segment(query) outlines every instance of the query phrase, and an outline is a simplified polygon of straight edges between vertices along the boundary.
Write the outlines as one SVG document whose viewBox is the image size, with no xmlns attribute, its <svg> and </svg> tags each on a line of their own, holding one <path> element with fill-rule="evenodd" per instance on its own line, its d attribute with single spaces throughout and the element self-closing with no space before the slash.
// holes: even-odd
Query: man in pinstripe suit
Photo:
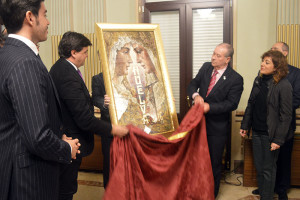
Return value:
<svg viewBox="0 0 300 200">
<path fill-rule="evenodd" d="M 59 173 L 59 163 L 71 163 L 71 157 L 76 159 L 76 154 L 79 146 L 78 139 L 72 140 L 68 139 L 62 132 L 60 107 L 55 88 L 45 66 L 39 57 L 36 44 L 47 39 L 47 30 L 49 22 L 46 18 L 46 9 L 43 0 L 1 0 L 0 13 L 9 34 L 6 40 L 4 47 L 0 49 L 0 108 L 1 112 L 0 119 L 0 200 L 53 200 L 58 199 Z"/>
</svg>

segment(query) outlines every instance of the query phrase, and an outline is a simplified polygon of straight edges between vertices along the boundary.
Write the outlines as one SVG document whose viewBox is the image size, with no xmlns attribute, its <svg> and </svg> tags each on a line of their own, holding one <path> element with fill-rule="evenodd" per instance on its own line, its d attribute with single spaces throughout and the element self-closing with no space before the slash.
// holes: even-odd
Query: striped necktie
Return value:
<svg viewBox="0 0 300 200">
<path fill-rule="evenodd" d="M 218 73 L 217 69 L 216 71 L 215 69 L 214 72 L 211 78 L 207 92 L 206 97 L 209 95 L 214 86 L 216 82 L 216 76 Z"/>
</svg>

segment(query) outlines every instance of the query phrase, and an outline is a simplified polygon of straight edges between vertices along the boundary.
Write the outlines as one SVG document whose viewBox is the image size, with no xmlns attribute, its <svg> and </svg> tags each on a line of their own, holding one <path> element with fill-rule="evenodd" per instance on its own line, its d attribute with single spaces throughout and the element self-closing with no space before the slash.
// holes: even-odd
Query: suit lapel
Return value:
<svg viewBox="0 0 300 200">
<path fill-rule="evenodd" d="M 66 60 L 64 58 L 64 62 L 66 62 L 69 67 L 73 69 L 69 70 L 72 72 L 69 72 L 73 74 L 71 75 L 79 82 L 80 82 L 85 94 L 85 95 L 89 97 L 89 92 L 85 84 L 85 83 L 82 78 L 72 65 Z"/>
</svg>

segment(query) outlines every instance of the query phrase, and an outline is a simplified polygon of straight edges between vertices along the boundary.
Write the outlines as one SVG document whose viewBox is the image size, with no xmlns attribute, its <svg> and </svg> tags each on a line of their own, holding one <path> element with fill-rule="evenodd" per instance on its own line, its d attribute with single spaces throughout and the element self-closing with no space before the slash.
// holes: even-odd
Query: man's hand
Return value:
<svg viewBox="0 0 300 200">
<path fill-rule="evenodd" d="M 82 144 L 80 144 L 78 139 L 73 139 L 73 140 L 68 137 L 64 134 L 62 138 L 62 140 L 63 140 L 68 143 L 69 143 L 70 147 L 71 145 L 72 150 L 71 155 L 72 159 L 76 159 L 76 154 L 80 154 L 80 150 L 78 150 L 81 145 Z"/>
<path fill-rule="evenodd" d="M 240 134 L 243 138 L 244 137 L 247 135 L 248 130 L 246 130 L 240 129 Z"/>
<path fill-rule="evenodd" d="M 112 125 L 112 129 L 111 133 L 112 135 L 120 137 L 120 138 L 128 134 L 129 132 L 128 128 L 124 126 L 116 125 Z"/>
<path fill-rule="evenodd" d="M 72 140 L 72 137 L 67 137 L 65 133 L 64 135 L 63 133 L 62 140 Z"/>
<path fill-rule="evenodd" d="M 205 113 L 209 112 L 210 108 L 210 105 L 208 103 L 204 102 L 204 113 Z"/>
<path fill-rule="evenodd" d="M 110 101 L 110 97 L 109 96 L 105 94 L 104 97 L 104 105 L 102 105 L 106 108 L 110 107 L 109 106 Z"/>
<path fill-rule="evenodd" d="M 271 143 L 271 149 L 269 150 L 273 151 L 279 149 L 281 147 L 279 145 L 275 143 Z"/>
<path fill-rule="evenodd" d="M 204 102 L 203 98 L 199 95 L 195 96 L 194 100 L 194 104 L 203 104 Z"/>
</svg>

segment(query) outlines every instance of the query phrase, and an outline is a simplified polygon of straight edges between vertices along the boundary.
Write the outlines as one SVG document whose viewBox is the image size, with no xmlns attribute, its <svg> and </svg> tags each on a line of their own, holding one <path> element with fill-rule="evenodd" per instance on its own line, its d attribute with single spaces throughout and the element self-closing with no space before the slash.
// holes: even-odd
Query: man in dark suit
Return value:
<svg viewBox="0 0 300 200">
<path fill-rule="evenodd" d="M 195 104 L 204 104 L 204 111 L 206 120 L 207 136 L 215 185 L 215 197 L 217 197 L 219 190 L 222 166 L 222 157 L 226 141 L 230 132 L 230 124 L 231 112 L 237 108 L 243 89 L 243 78 L 229 66 L 229 63 L 232 58 L 234 52 L 232 46 L 226 43 L 222 43 L 216 47 L 211 58 L 211 62 L 204 63 L 197 75 L 191 82 L 188 87 L 188 94 L 193 99 Z M 200 92 L 197 92 L 198 88 Z"/>
<path fill-rule="evenodd" d="M 0 108 L 1 112 L 0 119 L 0 199 L 4 200 L 8 199 L 13 200 L 53 200 L 58 198 L 59 172 L 59 163 L 63 163 L 67 164 L 71 162 L 71 157 L 76 158 L 78 140 L 68 140 L 63 136 L 59 100 L 54 86 L 46 68 L 39 56 L 36 47 L 36 43 L 47 40 L 47 30 L 49 22 L 46 18 L 46 9 L 43 0 L 22 0 L 6 1 L 2 0 L 0 7 L 0 13 L 9 34 L 6 40 L 4 47 L 0 49 Z M 65 141 L 61 140 L 62 136 Z"/>
<path fill-rule="evenodd" d="M 106 93 L 104 84 L 103 75 L 102 73 L 99 74 L 92 77 L 92 98 L 94 106 L 98 107 L 100 109 L 101 113 L 101 120 L 105 121 L 110 122 L 109 110 L 108 108 L 110 100 L 110 98 Z M 103 159 L 103 177 L 104 187 L 105 189 L 107 185 L 109 180 L 110 162 L 110 145 L 112 141 L 113 137 L 111 135 L 107 136 L 108 135 L 102 135 L 101 138 L 102 149 Z"/>
<path fill-rule="evenodd" d="M 69 165 L 61 165 L 60 186 L 60 199 L 72 199 L 77 190 L 77 177 L 82 158 L 92 153 L 94 145 L 94 133 L 107 136 L 114 135 L 121 137 L 128 134 L 128 130 L 125 126 L 111 125 L 110 123 L 97 119 L 94 115 L 94 107 L 88 90 L 79 69 L 84 63 L 88 55 L 88 47 L 91 46 L 91 42 L 82 34 L 74 32 L 66 32 L 63 36 L 58 47 L 60 58 L 52 67 L 50 71 L 50 74 L 57 89 L 61 101 L 63 117 L 64 130 L 68 137 L 79 138 L 81 145 L 80 149 L 81 155 Z"/>
</svg>

